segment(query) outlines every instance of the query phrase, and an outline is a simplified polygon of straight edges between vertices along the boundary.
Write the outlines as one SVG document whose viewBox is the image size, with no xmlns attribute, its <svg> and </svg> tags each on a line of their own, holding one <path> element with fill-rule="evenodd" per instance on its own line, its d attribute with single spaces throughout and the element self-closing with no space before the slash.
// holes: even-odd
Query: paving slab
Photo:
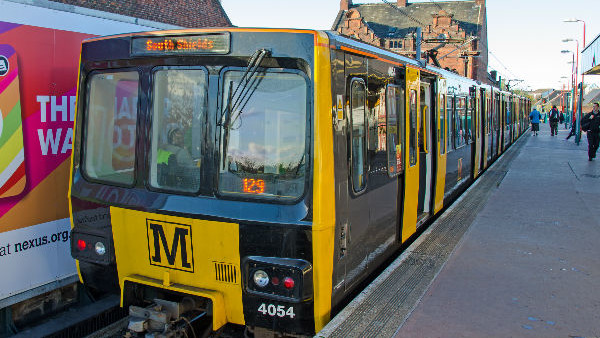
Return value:
<svg viewBox="0 0 600 338">
<path fill-rule="evenodd" d="M 580 145 L 575 145 L 574 138 L 565 141 L 568 131 L 560 130 L 558 136 L 550 136 L 548 124 L 541 124 L 539 136 L 525 135 L 524 144 L 499 186 L 490 195 L 485 206 L 478 214 L 439 273 L 406 319 L 395 332 L 395 337 L 590 337 L 600 337 L 600 158 L 590 162 L 587 157 L 587 137 L 583 136 Z"/>
</svg>

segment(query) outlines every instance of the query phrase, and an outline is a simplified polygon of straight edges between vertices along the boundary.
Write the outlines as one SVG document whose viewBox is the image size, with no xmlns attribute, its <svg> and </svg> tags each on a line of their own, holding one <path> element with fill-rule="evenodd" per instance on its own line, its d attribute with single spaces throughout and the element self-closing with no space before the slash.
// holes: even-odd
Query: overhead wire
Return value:
<svg viewBox="0 0 600 338">
<path fill-rule="evenodd" d="M 422 22 L 411 15 L 390 2 L 389 0 L 380 0 L 392 8 L 396 10 L 409 19 L 416 23 L 421 27 L 426 27 L 426 25 Z M 517 77 L 514 72 L 509 69 L 504 64 L 489 48 L 488 43 L 482 39 L 479 39 L 483 45 L 485 45 L 486 50 L 487 50 L 489 55 L 490 55 L 499 62 L 502 67 L 509 73 L 516 78 Z M 444 10 L 440 5 L 433 0 L 429 0 L 430 4 L 431 3 L 441 10 Z M 462 43 L 459 48 L 467 44 Z M 452 44 L 458 45 L 458 43 L 454 43 Z"/>
</svg>

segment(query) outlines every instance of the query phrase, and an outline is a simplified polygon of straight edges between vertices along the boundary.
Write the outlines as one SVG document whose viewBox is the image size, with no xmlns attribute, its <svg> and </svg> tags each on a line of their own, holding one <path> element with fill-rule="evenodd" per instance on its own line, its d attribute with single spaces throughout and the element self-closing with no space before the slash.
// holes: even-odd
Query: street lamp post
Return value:
<svg viewBox="0 0 600 338">
<path fill-rule="evenodd" d="M 571 100 L 570 101 L 568 105 L 569 107 L 571 119 L 571 123 L 575 123 L 575 110 L 576 112 L 575 105 L 576 90 L 575 77 L 575 53 L 570 50 L 561 50 L 561 53 L 565 54 L 567 53 L 571 53 L 572 55 L 572 61 L 568 62 L 568 63 L 572 65 L 571 78 L 570 86 L 569 91 Z"/>
<path fill-rule="evenodd" d="M 575 41 L 577 48 L 575 64 L 575 81 L 574 100 L 574 104 L 577 107 L 574 107 L 574 111 L 576 111 L 576 134 L 575 141 L 578 146 L 580 141 L 581 135 L 580 125 L 581 115 L 581 111 L 582 89 L 583 81 L 580 85 L 578 82 L 578 67 L 579 45 L 579 41 L 576 39 L 572 39 L 568 38 L 561 41 L 564 42 L 568 42 Z M 579 95 L 577 94 L 579 90 Z"/>
<path fill-rule="evenodd" d="M 581 83 L 576 85 L 579 87 L 579 93 L 577 109 L 576 144 L 580 145 L 579 144 L 581 138 L 581 134 L 580 123 L 582 115 L 583 93 L 584 75 L 582 72 Z M 583 40 L 582 51 L 586 46 L 585 40 L 586 42 L 586 25 L 585 21 L 580 19 L 574 18 L 564 20 L 564 22 L 579 22 L 583 23 Z M 576 53 L 579 54 L 579 51 Z M 577 73 L 576 76 L 577 78 Z"/>
<path fill-rule="evenodd" d="M 561 105 L 563 109 L 563 113 L 565 114 L 565 120 L 564 118 L 565 125 L 565 129 L 568 129 L 568 125 L 570 120 L 571 115 L 569 111 L 569 105 L 570 107 L 568 100 L 569 96 L 570 95 L 566 94 L 570 92 L 570 84 L 568 81 L 568 77 L 566 76 L 561 76 L 561 80 L 564 80 L 564 82 L 561 81 L 562 86 L 561 97 Z M 566 111 L 564 111 L 565 109 L 566 107 Z"/>
</svg>

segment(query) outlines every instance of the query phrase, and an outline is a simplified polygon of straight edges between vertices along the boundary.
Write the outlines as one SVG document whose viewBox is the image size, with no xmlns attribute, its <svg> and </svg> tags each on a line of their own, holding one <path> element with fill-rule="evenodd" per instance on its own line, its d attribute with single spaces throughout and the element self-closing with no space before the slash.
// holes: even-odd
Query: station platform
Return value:
<svg viewBox="0 0 600 338">
<path fill-rule="evenodd" d="M 590 163 L 587 154 L 587 138 L 584 133 L 579 146 L 574 143 L 574 137 L 565 141 L 569 131 L 562 126 L 557 136 L 550 136 L 549 124 L 541 124 L 538 137 L 527 132 L 491 167 L 375 280 L 324 328 L 316 337 L 395 337 L 400 338 L 421 337 L 600 337 L 600 156 Z"/>
</svg>

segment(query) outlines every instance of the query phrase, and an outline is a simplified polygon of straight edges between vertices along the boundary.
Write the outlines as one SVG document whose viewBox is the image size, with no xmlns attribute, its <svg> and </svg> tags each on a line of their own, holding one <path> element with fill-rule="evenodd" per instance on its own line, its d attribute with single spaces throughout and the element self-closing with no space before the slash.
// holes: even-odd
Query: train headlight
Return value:
<svg viewBox="0 0 600 338">
<path fill-rule="evenodd" d="M 114 264 L 114 255 L 112 239 L 107 235 L 102 237 L 102 234 L 83 232 L 75 228 L 71 232 L 71 254 L 74 259 L 84 262 L 106 265 Z"/>
<path fill-rule="evenodd" d="M 95 251 L 97 254 L 102 256 L 103 255 L 106 253 L 106 249 L 105 245 L 101 242 L 97 242 L 95 245 Z"/>
<path fill-rule="evenodd" d="M 244 271 L 243 275 L 244 291 L 248 294 L 262 298 L 274 299 L 280 301 L 287 301 L 296 302 L 308 300 L 313 297 L 312 272 L 312 265 L 307 261 L 300 259 L 254 256 L 246 256 L 242 262 Z"/>
<path fill-rule="evenodd" d="M 267 273 L 265 271 L 261 270 L 257 270 L 254 272 L 253 279 L 255 284 L 261 288 L 267 286 L 269 282 L 269 277 Z"/>
</svg>

